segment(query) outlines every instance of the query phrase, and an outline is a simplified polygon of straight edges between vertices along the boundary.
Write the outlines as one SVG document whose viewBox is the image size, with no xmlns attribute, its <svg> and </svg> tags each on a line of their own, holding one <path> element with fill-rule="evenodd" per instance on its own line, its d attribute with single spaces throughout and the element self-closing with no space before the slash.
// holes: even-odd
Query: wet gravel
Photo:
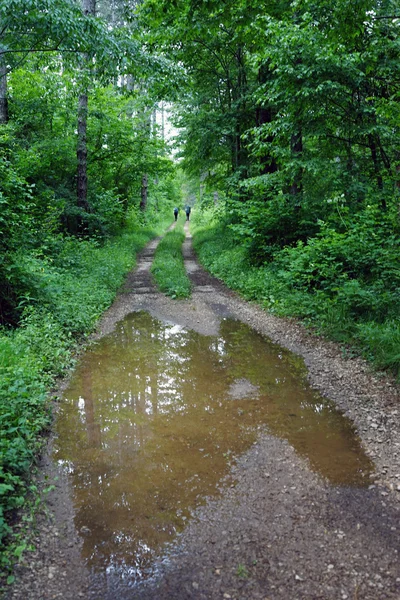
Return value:
<svg viewBox="0 0 400 600">
<path fill-rule="evenodd" d="M 335 487 L 313 472 L 305 459 L 299 457 L 288 443 L 261 429 L 258 441 L 232 467 L 235 484 L 231 484 L 231 477 L 221 482 L 219 494 L 195 512 L 187 527 L 158 559 L 154 576 L 132 589 L 128 580 L 96 587 L 80 557 L 81 532 L 75 532 L 73 504 L 67 478 L 51 462 L 51 441 L 41 469 L 41 475 L 46 484 L 55 481 L 55 490 L 49 495 L 33 536 L 37 551 L 25 555 L 24 562 L 16 568 L 17 582 L 5 595 L 6 600 L 26 599 L 33 600 L 90 598 L 98 600 L 125 599 L 155 600 L 214 599 L 316 599 L 369 600 L 400 599 L 399 527 L 400 491 L 400 418 L 399 387 L 389 377 L 372 374 L 368 365 L 361 359 L 345 359 L 337 345 L 317 337 L 294 321 L 277 318 L 242 300 L 202 270 L 195 261 L 189 234 L 184 247 L 185 263 L 193 285 L 193 295 L 189 301 L 173 301 L 156 292 L 148 269 L 157 241 L 152 242 L 141 255 L 137 270 L 129 275 L 117 299 L 101 320 L 95 339 L 109 333 L 120 319 L 135 310 L 146 310 L 156 317 L 188 327 L 204 334 L 216 334 L 221 317 L 235 317 L 304 358 L 312 386 L 331 399 L 354 423 L 366 452 L 374 461 L 376 470 L 366 488 Z"/>
</svg>

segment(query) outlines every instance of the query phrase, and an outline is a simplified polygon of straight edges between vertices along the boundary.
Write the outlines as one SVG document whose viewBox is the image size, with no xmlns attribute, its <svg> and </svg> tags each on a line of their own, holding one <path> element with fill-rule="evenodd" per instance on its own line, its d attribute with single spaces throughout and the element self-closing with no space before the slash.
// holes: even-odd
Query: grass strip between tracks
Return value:
<svg viewBox="0 0 400 600">
<path fill-rule="evenodd" d="M 151 270 L 159 290 L 172 298 L 180 299 L 190 297 L 191 293 L 191 284 L 185 270 L 182 252 L 182 245 L 185 239 L 182 222 L 178 221 L 175 229 L 167 233 L 157 247 Z"/>
</svg>

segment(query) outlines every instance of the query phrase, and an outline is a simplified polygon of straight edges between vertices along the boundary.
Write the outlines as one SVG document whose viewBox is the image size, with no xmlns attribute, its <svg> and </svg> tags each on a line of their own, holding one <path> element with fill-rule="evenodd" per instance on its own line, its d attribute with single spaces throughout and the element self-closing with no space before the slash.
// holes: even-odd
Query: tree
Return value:
<svg viewBox="0 0 400 600">
<path fill-rule="evenodd" d="M 91 58 L 90 54 L 86 53 L 83 58 L 84 64 L 84 70 L 82 88 L 78 100 L 78 116 L 77 139 L 77 207 L 83 211 L 89 212 L 90 208 L 87 197 L 88 184 L 87 173 L 87 129 L 88 107 L 88 92 L 90 64 Z M 82 9 L 85 16 L 95 17 L 96 5 L 96 0 L 82 0 Z"/>
</svg>

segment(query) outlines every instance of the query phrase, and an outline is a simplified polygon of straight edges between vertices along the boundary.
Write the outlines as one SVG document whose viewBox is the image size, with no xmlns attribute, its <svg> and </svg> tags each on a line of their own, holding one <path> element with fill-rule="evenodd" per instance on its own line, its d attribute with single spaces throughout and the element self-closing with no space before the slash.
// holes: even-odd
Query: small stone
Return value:
<svg viewBox="0 0 400 600">
<path fill-rule="evenodd" d="M 231 599 L 231 595 L 227 593 L 224 593 L 223 596 L 223 598 L 230 599 Z"/>
<path fill-rule="evenodd" d="M 55 575 L 56 569 L 56 567 L 52 566 L 50 566 L 48 572 L 48 579 L 53 579 Z"/>
<path fill-rule="evenodd" d="M 81 533 L 86 534 L 90 533 L 90 531 L 89 527 L 86 526 L 82 526 L 80 529 L 80 531 Z"/>
<path fill-rule="evenodd" d="M 197 590 L 199 589 L 199 583 L 195 582 L 192 582 L 192 587 Z"/>
<path fill-rule="evenodd" d="M 329 564 L 327 568 L 329 572 L 330 571 L 334 569 L 334 565 L 333 564 Z"/>
</svg>

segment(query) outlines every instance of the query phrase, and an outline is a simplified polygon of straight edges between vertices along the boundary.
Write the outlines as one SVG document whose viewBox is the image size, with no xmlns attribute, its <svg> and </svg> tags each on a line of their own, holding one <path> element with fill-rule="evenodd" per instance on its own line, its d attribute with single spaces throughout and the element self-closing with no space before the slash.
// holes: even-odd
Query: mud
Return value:
<svg viewBox="0 0 400 600">
<path fill-rule="evenodd" d="M 93 577 L 81 554 L 88 531 L 78 519 L 68 469 L 58 471 L 51 459 L 53 439 L 42 471 L 48 481 L 57 475 L 56 489 L 47 500 L 48 510 L 38 525 L 36 536 L 37 549 L 17 569 L 17 582 L 6 596 L 10 599 L 90 598 L 103 599 L 175 599 L 194 598 L 274 599 L 304 598 L 377 600 L 400 597 L 399 537 L 400 457 L 399 389 L 389 378 L 373 375 L 361 359 L 343 359 L 339 346 L 316 337 L 295 322 L 276 318 L 237 297 L 199 267 L 192 253 L 189 232 L 184 249 L 186 265 L 193 284 L 193 295 L 189 301 L 173 301 L 156 292 L 148 270 L 155 244 L 150 245 L 140 258 L 138 269 L 129 275 L 123 289 L 103 318 L 94 339 L 98 340 L 115 330 L 121 320 L 134 311 L 146 311 L 155 318 L 204 335 L 217 336 L 221 319 L 236 319 L 303 358 L 307 367 L 307 378 L 312 387 L 331 400 L 350 420 L 358 433 L 363 451 L 373 462 L 369 485 L 361 486 L 333 484 L 313 467 L 312 461 L 267 426 L 218 483 L 219 494 L 193 509 L 188 524 L 174 540 L 165 546 L 153 560 L 150 576 L 139 583 L 112 571 Z M 239 378 L 229 391 L 239 399 L 246 383 Z"/>
</svg>

